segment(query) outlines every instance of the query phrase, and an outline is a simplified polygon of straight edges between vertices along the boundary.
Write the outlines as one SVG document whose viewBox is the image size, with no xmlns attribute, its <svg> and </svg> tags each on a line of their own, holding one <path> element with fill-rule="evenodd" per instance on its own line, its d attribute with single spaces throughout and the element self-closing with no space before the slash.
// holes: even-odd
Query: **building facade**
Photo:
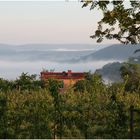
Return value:
<svg viewBox="0 0 140 140">
<path fill-rule="evenodd" d="M 77 81 L 82 80 L 85 78 L 85 73 L 81 72 L 73 72 L 70 70 L 66 71 L 68 72 L 62 71 L 64 72 L 54 72 L 42 71 L 41 74 L 41 78 L 42 80 L 46 80 L 51 78 L 56 79 L 63 81 L 64 87 L 67 87 L 75 84 Z"/>
</svg>

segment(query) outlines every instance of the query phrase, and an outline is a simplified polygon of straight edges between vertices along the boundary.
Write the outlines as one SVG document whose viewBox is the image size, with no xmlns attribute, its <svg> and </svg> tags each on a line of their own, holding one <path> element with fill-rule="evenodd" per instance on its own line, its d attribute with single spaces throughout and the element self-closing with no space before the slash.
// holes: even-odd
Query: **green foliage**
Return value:
<svg viewBox="0 0 140 140">
<path fill-rule="evenodd" d="M 13 88 L 15 88 L 21 90 L 36 90 L 41 88 L 45 88 L 45 82 L 41 80 L 37 80 L 36 77 L 36 75 L 35 74 L 31 75 L 30 75 L 27 73 L 22 73 L 20 77 L 19 75 L 19 78 L 15 80 Z"/>
<path fill-rule="evenodd" d="M 60 89 L 62 88 L 62 83 L 59 81 L 54 79 L 50 79 L 41 85 L 39 80 L 32 78 L 27 74 L 22 74 L 21 77 L 14 81 L 10 81 L 2 79 L 0 85 L 1 89 L 0 96 L 0 137 L 1 139 L 5 138 L 9 139 L 13 138 L 20 139 L 42 139 L 63 138 L 67 139 L 74 138 L 85 138 L 89 139 L 98 138 L 102 139 L 103 138 L 109 139 L 110 138 L 129 138 L 129 113 L 129 109 L 132 104 L 136 109 L 140 109 L 140 105 L 139 88 L 140 83 L 134 81 L 139 79 L 139 71 L 135 65 L 127 64 L 121 69 L 123 80 L 123 82 L 115 83 L 111 85 L 105 85 L 100 75 L 88 73 L 87 74 L 85 79 L 77 82 L 74 86 L 69 88 L 62 92 Z M 140 138 L 138 133 L 140 129 L 139 121 L 138 120 L 140 115 L 136 114 L 135 119 L 134 134 L 135 138 Z M 36 82 L 39 82 L 38 86 L 34 86 Z"/>
<path fill-rule="evenodd" d="M 54 109 L 52 113 L 53 113 L 52 119 L 53 123 L 53 135 L 54 139 L 58 137 L 57 136 L 60 138 L 62 138 L 63 130 L 63 117 L 62 112 L 63 114 L 63 109 L 62 102 L 63 102 L 60 92 L 59 94 L 59 90 L 62 86 L 62 82 L 54 79 L 49 79 L 48 82 L 49 90 L 53 99 L 53 103 Z"/>
<path fill-rule="evenodd" d="M 113 95 L 112 94 L 111 99 L 108 105 L 108 110 L 109 112 L 107 124 L 108 124 L 107 127 L 107 131 L 109 135 L 110 133 L 110 138 L 114 138 L 116 139 L 121 137 L 122 138 L 127 138 L 128 136 L 128 127 L 127 122 L 128 124 L 128 118 L 125 107 L 124 103 L 120 101 L 115 97 L 117 95 Z"/>
<path fill-rule="evenodd" d="M 46 88 L 46 82 L 42 80 L 35 78 L 38 76 L 34 75 L 36 74 L 30 75 L 27 73 L 22 73 L 16 80 L 12 81 L 7 80 L 0 78 L 0 91 L 4 91 L 5 92 L 11 90 L 27 91 L 34 90 L 38 90 Z"/>
<path fill-rule="evenodd" d="M 0 93 L 0 115 L 1 113 L 0 118 L 0 131 L 1 129 L 0 134 L 0 139 L 1 137 L 5 138 L 7 133 L 6 134 L 7 130 L 6 132 L 7 127 L 6 126 L 6 122 L 5 117 L 6 119 L 6 115 L 7 107 L 6 109 L 7 104 L 7 100 L 6 96 L 2 93 Z"/>
<path fill-rule="evenodd" d="M 96 87 L 100 86 L 100 87 L 104 88 L 104 84 L 102 79 L 101 76 L 95 73 L 96 74 L 91 74 L 90 72 L 86 74 L 85 79 L 86 80 L 81 80 L 77 82 L 74 86 L 76 92 L 77 91 L 82 92 L 87 91 L 91 93 L 92 92 L 93 93 L 94 91 L 95 93 Z"/>
<path fill-rule="evenodd" d="M 138 64 L 123 63 L 125 64 L 121 67 L 120 72 L 121 70 L 121 75 L 125 82 L 126 83 L 125 88 L 126 91 L 135 92 L 133 91 L 139 92 L 140 90 L 140 68 Z"/>
<path fill-rule="evenodd" d="M 13 86 L 13 82 L 11 81 L 6 80 L 2 78 L 0 78 L 0 91 L 4 91 L 5 92 L 9 90 L 11 90 L 12 86 Z"/>
<path fill-rule="evenodd" d="M 104 1 L 100 0 L 93 0 L 95 1 L 89 0 L 83 0 L 82 2 L 84 3 L 82 7 L 86 7 L 86 6 L 90 5 L 90 10 L 97 8 L 100 9 L 103 14 L 103 18 L 98 22 L 98 28 L 95 32 L 95 34 L 90 37 L 93 38 L 97 38 L 97 42 L 99 43 L 103 41 L 104 38 L 111 39 L 116 39 L 122 43 L 126 44 L 130 43 L 133 44 L 140 43 L 140 1 L 127 1 L 128 5 L 127 3 L 128 6 L 126 6 L 126 1 L 120 0 L 122 1 L 111 0 L 113 1 L 108 0 Z M 103 28 L 105 24 L 107 28 L 103 29 Z M 117 28 L 120 30 L 115 30 L 115 28 Z"/>
</svg>

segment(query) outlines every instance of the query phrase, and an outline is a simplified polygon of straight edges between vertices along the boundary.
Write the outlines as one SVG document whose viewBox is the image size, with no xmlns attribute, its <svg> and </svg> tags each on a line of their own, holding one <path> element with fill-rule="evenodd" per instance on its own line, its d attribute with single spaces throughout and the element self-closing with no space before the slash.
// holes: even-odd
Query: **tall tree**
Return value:
<svg viewBox="0 0 140 140">
<path fill-rule="evenodd" d="M 130 0 L 131 1 L 119 0 L 120 1 L 114 0 L 104 0 L 106 1 L 98 0 L 82 0 L 83 4 L 82 8 L 87 6 L 90 5 L 90 10 L 98 8 L 102 12 L 103 16 L 103 17 L 98 23 L 98 27 L 94 34 L 90 36 L 92 37 L 90 38 L 97 38 L 97 42 L 99 43 L 103 41 L 104 38 L 111 39 L 116 39 L 122 43 L 127 44 L 129 43 L 134 44 L 140 43 L 140 1 Z M 102 28 L 104 27 L 104 24 L 106 28 Z"/>
</svg>

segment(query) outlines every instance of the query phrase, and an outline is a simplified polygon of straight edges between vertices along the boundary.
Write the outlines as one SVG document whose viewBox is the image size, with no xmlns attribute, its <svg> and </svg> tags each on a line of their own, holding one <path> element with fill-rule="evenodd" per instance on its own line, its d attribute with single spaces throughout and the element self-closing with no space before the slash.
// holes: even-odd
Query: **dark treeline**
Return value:
<svg viewBox="0 0 140 140">
<path fill-rule="evenodd" d="M 140 73 L 139 66 L 134 64 L 130 64 L 126 63 L 120 70 L 123 81 L 110 84 L 106 85 L 102 79 L 100 75 L 88 73 L 85 79 L 78 82 L 72 87 L 70 87 L 63 92 L 59 89 L 62 87 L 61 82 L 53 79 L 49 79 L 48 81 L 37 80 L 35 75 L 31 75 L 23 73 L 21 75 L 17 80 L 11 81 L 0 79 L 0 138 L 23 138 L 25 139 L 30 138 L 34 139 L 49 138 L 115 138 L 130 138 L 130 106 L 135 106 L 133 107 L 140 110 Z M 138 113 L 134 114 L 135 123 L 134 121 L 133 136 L 135 138 L 140 138 L 140 126 L 139 122 L 140 118 Z"/>
</svg>

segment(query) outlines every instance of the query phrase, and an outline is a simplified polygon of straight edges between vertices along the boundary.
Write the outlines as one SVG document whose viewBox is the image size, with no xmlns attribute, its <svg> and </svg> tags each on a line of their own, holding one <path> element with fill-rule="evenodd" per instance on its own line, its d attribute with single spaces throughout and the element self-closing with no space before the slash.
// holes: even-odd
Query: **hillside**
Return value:
<svg viewBox="0 0 140 140">
<path fill-rule="evenodd" d="M 115 62 L 114 63 L 110 63 L 105 65 L 100 69 L 97 69 L 96 72 L 97 73 L 101 75 L 102 75 L 103 79 L 109 81 L 115 82 L 116 81 L 121 81 L 120 70 L 120 69 L 123 65 L 125 63 Z M 138 53 L 136 54 L 139 56 L 130 57 L 127 62 L 134 64 L 140 64 L 140 54 Z"/>
<path fill-rule="evenodd" d="M 4 60 L 25 61 L 45 61 L 64 62 L 70 59 L 79 59 L 80 57 L 89 55 L 92 51 L 92 53 L 104 47 L 104 45 L 94 46 L 96 45 L 84 44 L 32 44 L 18 45 L 14 45 L 0 44 L 0 60 Z"/>
<path fill-rule="evenodd" d="M 113 45 L 102 49 L 92 53 L 86 56 L 80 58 L 78 61 L 90 61 L 105 60 L 119 60 L 124 61 L 128 59 L 129 57 L 134 56 L 135 56 L 134 51 L 140 48 L 140 44 L 136 45 L 128 45 L 116 44 L 118 45 Z"/>
<path fill-rule="evenodd" d="M 104 65 L 101 69 L 97 69 L 96 72 L 96 73 L 100 74 L 105 81 L 113 82 L 117 81 L 121 81 L 120 70 L 120 69 L 123 64 L 124 63 L 117 62 L 113 62 L 115 63 L 111 63 Z"/>
</svg>

